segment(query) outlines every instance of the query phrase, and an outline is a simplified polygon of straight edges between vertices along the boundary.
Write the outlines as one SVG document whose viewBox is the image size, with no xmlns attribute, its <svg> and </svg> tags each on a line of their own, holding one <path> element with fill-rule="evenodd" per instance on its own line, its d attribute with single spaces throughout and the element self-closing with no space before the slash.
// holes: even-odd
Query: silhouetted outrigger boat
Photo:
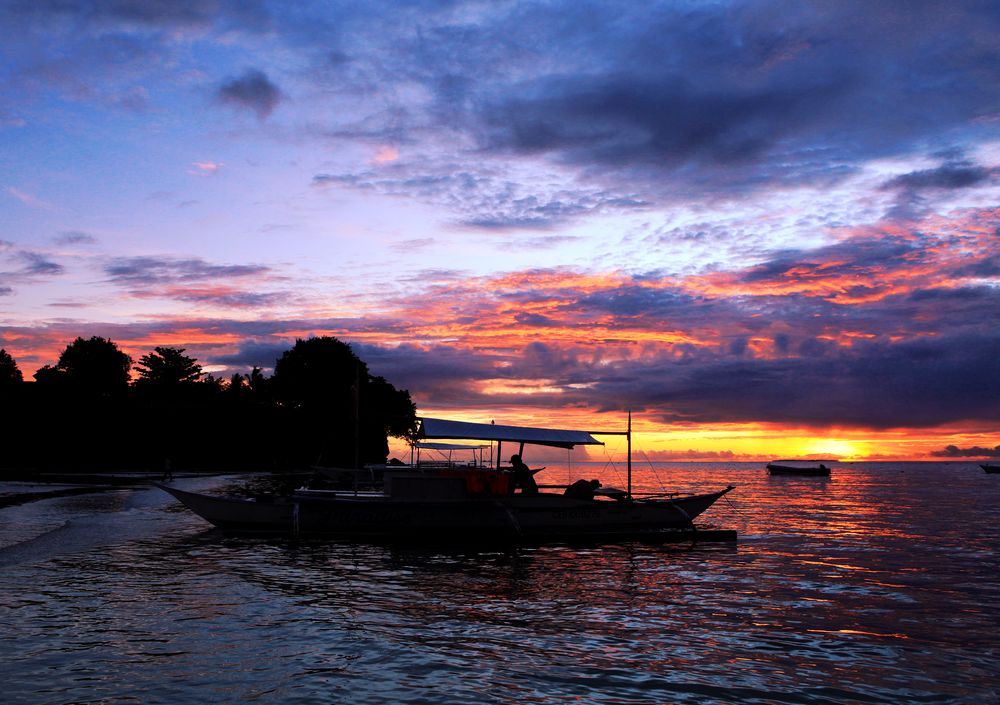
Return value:
<svg viewBox="0 0 1000 705">
<path fill-rule="evenodd" d="M 425 471 L 408 468 L 385 470 L 382 488 L 370 491 L 300 489 L 288 496 L 267 496 L 252 499 L 214 496 L 186 491 L 162 484 L 158 485 L 211 524 L 228 531 L 332 535 L 365 538 L 412 538 L 435 537 L 452 540 L 485 537 L 509 540 L 533 540 L 630 537 L 655 539 L 671 532 L 691 537 L 711 535 L 702 530 L 695 531 L 693 521 L 734 487 L 705 494 L 678 496 L 633 496 L 631 489 L 631 463 L 629 458 L 627 490 L 600 489 L 592 499 L 582 499 L 551 492 L 526 493 L 513 491 L 514 474 L 499 462 L 503 443 L 518 443 L 520 455 L 528 444 L 571 449 L 578 445 L 602 444 L 593 435 L 625 435 L 631 452 L 631 429 L 623 432 L 593 432 L 481 424 L 423 418 L 419 435 L 424 439 L 472 440 L 497 444 L 497 463 L 490 467 L 449 467 Z M 734 540 L 735 532 L 716 532 L 716 539 Z"/>
<path fill-rule="evenodd" d="M 988 463 L 984 464 L 981 464 L 981 468 L 987 473 L 993 474 L 1000 473 L 1000 464 L 993 464 Z"/>
<path fill-rule="evenodd" d="M 768 471 L 771 475 L 789 476 L 815 476 L 826 477 L 830 476 L 831 472 L 830 468 L 822 463 L 817 464 L 812 463 L 808 464 L 794 461 L 779 461 L 768 463 L 766 467 Z"/>
</svg>

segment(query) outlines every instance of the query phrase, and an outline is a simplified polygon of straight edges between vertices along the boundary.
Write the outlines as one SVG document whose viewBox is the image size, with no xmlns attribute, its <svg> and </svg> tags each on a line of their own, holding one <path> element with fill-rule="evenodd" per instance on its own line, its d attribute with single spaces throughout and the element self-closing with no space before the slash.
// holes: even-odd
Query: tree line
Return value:
<svg viewBox="0 0 1000 705">
<path fill-rule="evenodd" d="M 64 349 L 55 365 L 46 365 L 34 372 L 34 382 L 26 381 L 11 354 L 0 348 L 0 425 L 7 439 L 0 454 L 0 467 L 44 470 L 162 469 L 168 461 L 173 469 L 220 470 L 288 470 L 314 465 L 349 467 L 385 461 L 388 452 L 387 437 L 410 437 L 416 429 L 416 409 L 407 390 L 399 390 L 382 377 L 373 375 L 348 344 L 330 336 L 299 340 L 277 360 L 270 378 L 258 368 L 225 379 L 204 373 L 202 365 L 182 348 L 158 347 L 135 362 L 112 341 L 96 336 L 76 339 Z"/>
</svg>

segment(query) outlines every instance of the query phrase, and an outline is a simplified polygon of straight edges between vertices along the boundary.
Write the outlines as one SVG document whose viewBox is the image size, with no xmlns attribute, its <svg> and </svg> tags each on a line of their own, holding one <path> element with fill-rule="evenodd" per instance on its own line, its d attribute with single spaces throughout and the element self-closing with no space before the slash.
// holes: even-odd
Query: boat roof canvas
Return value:
<svg viewBox="0 0 1000 705">
<path fill-rule="evenodd" d="M 479 444 L 458 444 L 434 442 L 418 442 L 413 444 L 414 448 L 426 450 L 445 450 L 449 451 L 456 450 L 474 450 L 489 447 Z"/>
<path fill-rule="evenodd" d="M 523 427 L 455 421 L 425 417 L 421 421 L 421 437 L 431 439 L 460 439 L 471 440 L 516 442 L 564 448 L 571 448 L 577 445 L 604 445 L 601 441 L 596 440 L 589 432 L 573 430 Z"/>
</svg>

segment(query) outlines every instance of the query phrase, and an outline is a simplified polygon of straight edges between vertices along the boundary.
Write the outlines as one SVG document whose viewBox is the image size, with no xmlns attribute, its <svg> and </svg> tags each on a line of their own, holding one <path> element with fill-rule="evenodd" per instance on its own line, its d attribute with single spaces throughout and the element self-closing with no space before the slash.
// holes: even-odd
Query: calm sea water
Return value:
<svg viewBox="0 0 1000 705">
<path fill-rule="evenodd" d="M 984 474 L 975 464 L 835 464 L 833 478 L 769 478 L 759 464 L 662 464 L 635 468 L 637 487 L 704 491 L 733 483 L 739 488 L 702 518 L 740 533 L 738 544 L 554 546 L 506 549 L 424 548 L 228 537 L 212 531 L 159 490 L 129 490 L 48 500 L 0 510 L 0 697 L 4 703 L 550 703 L 997 703 L 1000 699 L 1000 476 Z M 599 465 L 575 467 L 579 474 L 619 485 L 619 472 Z M 178 480 L 183 487 L 210 489 L 236 479 Z M 549 467 L 550 482 L 565 481 L 565 470 Z"/>
</svg>

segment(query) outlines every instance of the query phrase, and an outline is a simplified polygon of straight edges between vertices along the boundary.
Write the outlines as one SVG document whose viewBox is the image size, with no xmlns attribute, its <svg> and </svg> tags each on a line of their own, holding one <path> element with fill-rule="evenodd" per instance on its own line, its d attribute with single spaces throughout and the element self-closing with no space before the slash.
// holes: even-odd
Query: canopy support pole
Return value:
<svg viewBox="0 0 1000 705">
<path fill-rule="evenodd" d="M 628 424 L 626 436 L 627 444 L 627 495 L 630 500 L 632 499 L 632 469 L 631 446 L 631 409 L 628 412 Z"/>
</svg>

